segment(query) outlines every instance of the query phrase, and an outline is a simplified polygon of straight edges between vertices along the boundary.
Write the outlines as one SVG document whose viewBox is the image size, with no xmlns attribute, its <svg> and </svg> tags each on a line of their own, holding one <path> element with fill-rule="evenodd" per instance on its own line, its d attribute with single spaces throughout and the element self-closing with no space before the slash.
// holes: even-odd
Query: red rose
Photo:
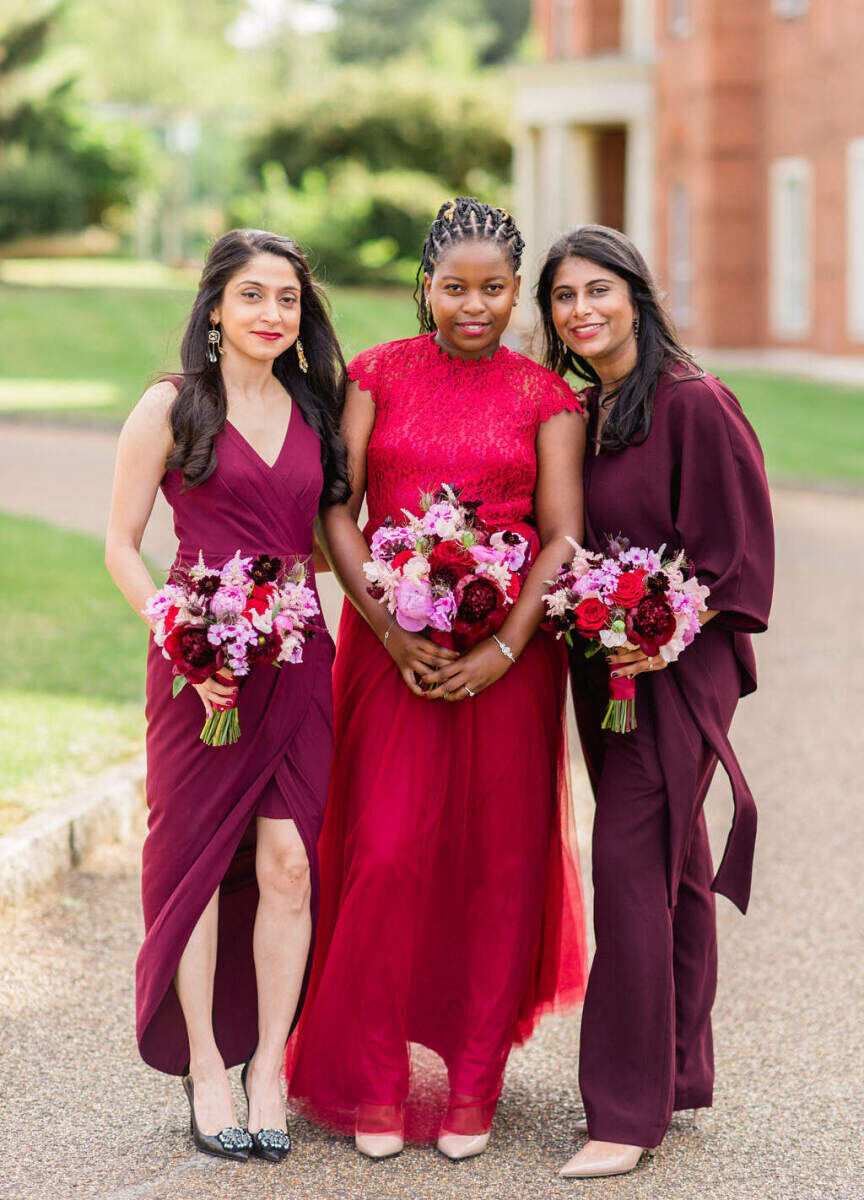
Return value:
<svg viewBox="0 0 864 1200">
<path fill-rule="evenodd" d="M 503 624 L 508 608 L 506 597 L 498 585 L 489 577 L 474 575 L 464 577 L 457 586 L 455 596 L 458 606 L 456 617 L 453 624 L 453 631 L 459 642 L 456 649 L 467 649 L 488 637 Z"/>
<path fill-rule="evenodd" d="M 277 589 L 271 584 L 254 586 L 246 602 L 245 614 L 253 613 L 264 614 L 272 608 L 277 595 Z"/>
<path fill-rule="evenodd" d="M 399 570 L 409 561 L 415 556 L 415 551 L 412 549 L 402 551 L 393 558 L 390 565 L 395 570 Z"/>
<path fill-rule="evenodd" d="M 475 561 L 465 546 L 461 543 L 451 539 L 442 542 L 433 547 L 429 555 L 430 569 L 430 583 L 453 590 L 461 579 L 474 572 L 476 565 Z"/>
<path fill-rule="evenodd" d="M 671 608 L 664 598 L 655 596 L 647 596 L 637 606 L 626 614 L 625 626 L 628 639 L 637 645 L 647 656 L 652 658 L 656 656 L 661 646 L 669 642 L 676 628 L 676 618 Z"/>
<path fill-rule="evenodd" d="M 645 595 L 645 578 L 648 572 L 642 568 L 635 568 L 620 575 L 614 592 L 608 598 L 612 602 L 625 608 L 630 608 L 636 605 Z"/>
<path fill-rule="evenodd" d="M 201 626 L 182 624 L 174 627 L 165 640 L 163 649 L 175 667 L 175 673 L 182 674 L 192 683 L 201 683 L 222 666 L 224 659 L 222 652 L 209 643 L 205 629 Z"/>
<path fill-rule="evenodd" d="M 576 608 L 574 614 L 576 630 L 584 637 L 591 639 L 602 629 L 607 626 L 609 619 L 609 609 L 603 601 L 595 597 L 591 597 L 582 600 Z"/>
</svg>

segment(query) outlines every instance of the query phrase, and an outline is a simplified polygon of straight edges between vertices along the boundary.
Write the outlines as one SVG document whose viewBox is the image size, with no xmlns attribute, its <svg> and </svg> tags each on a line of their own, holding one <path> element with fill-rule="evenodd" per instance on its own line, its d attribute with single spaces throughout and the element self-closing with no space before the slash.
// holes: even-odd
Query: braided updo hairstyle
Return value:
<svg viewBox="0 0 864 1200">
<path fill-rule="evenodd" d="M 429 230 L 423 248 L 421 262 L 417 272 L 414 296 L 417 308 L 421 332 L 433 333 L 437 329 L 424 288 L 424 276 L 432 276 L 439 259 L 451 246 L 459 242 L 471 240 L 488 240 L 499 244 L 512 266 L 514 275 L 518 273 L 524 248 L 524 241 L 512 216 L 504 209 L 492 207 L 472 197 L 458 197 L 442 204 Z"/>
</svg>

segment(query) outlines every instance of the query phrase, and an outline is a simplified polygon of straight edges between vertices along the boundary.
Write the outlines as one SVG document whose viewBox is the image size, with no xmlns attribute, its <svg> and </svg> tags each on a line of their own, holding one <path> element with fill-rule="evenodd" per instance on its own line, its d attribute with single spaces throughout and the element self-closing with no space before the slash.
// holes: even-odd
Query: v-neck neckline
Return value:
<svg viewBox="0 0 864 1200">
<path fill-rule="evenodd" d="M 274 470 L 278 464 L 285 450 L 296 406 L 296 402 L 292 399 L 288 420 L 279 451 L 271 464 L 266 460 L 232 421 L 226 417 L 226 426 L 230 427 L 248 449 L 268 471 Z"/>
</svg>

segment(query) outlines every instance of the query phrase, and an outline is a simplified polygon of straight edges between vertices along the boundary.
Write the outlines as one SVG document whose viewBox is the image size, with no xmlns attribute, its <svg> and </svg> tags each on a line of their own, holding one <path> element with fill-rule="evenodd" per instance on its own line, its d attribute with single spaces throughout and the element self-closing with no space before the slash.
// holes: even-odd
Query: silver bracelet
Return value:
<svg viewBox="0 0 864 1200">
<path fill-rule="evenodd" d="M 392 630 L 392 629 L 396 622 L 395 616 L 386 630 L 382 640 L 385 646 Z"/>
<path fill-rule="evenodd" d="M 496 643 L 501 651 L 511 662 L 515 664 L 517 660 L 511 648 L 495 634 L 492 634 L 493 639 Z"/>
</svg>

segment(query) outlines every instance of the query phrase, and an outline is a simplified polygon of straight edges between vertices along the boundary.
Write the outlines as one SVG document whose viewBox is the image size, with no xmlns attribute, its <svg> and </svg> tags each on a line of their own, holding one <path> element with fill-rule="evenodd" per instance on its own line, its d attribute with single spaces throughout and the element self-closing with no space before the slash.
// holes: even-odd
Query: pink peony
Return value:
<svg viewBox="0 0 864 1200">
<path fill-rule="evenodd" d="M 407 631 L 418 632 L 424 629 L 429 623 L 433 610 L 432 590 L 428 580 L 404 578 L 395 586 L 394 595 L 396 610 L 395 614 L 398 624 Z"/>
</svg>

